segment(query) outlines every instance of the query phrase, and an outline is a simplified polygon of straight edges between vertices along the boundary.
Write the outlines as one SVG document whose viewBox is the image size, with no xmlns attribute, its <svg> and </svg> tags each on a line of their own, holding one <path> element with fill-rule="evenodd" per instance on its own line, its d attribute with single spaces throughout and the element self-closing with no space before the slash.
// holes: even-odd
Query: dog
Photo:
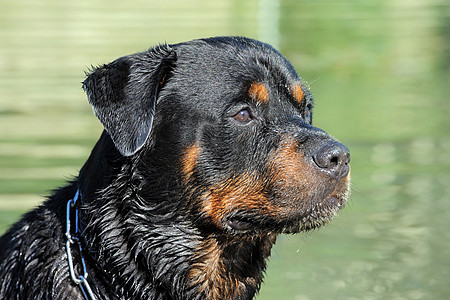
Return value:
<svg viewBox="0 0 450 300">
<path fill-rule="evenodd" d="M 252 299 L 260 288 L 269 255 L 278 235 L 310 230 L 327 223 L 347 203 L 350 181 L 349 149 L 322 130 L 312 126 L 313 97 L 307 85 L 298 75 L 291 64 L 270 45 L 243 37 L 216 37 L 169 45 L 159 45 L 146 51 L 122 57 L 112 62 L 89 71 L 83 85 L 94 113 L 104 126 L 104 130 L 77 178 L 55 192 L 40 206 L 26 214 L 0 238 L 0 299 Z"/>
</svg>

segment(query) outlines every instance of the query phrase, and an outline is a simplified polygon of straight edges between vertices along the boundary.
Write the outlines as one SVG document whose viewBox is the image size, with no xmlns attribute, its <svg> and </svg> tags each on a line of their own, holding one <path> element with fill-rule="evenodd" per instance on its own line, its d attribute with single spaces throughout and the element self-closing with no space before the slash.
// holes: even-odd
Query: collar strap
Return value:
<svg viewBox="0 0 450 300">
<path fill-rule="evenodd" d="M 77 201 L 82 197 L 78 189 L 77 190 L 75 196 L 67 202 L 66 211 L 66 245 L 67 257 L 69 268 L 70 276 L 73 282 L 80 287 L 80 289 L 86 300 L 97 300 L 87 280 L 88 274 L 82 248 L 79 237 L 80 234 L 78 224 L 79 219 L 78 216 L 78 210 L 76 207 Z M 81 263 L 82 270 L 82 274 L 76 274 L 74 264 L 72 253 L 72 246 L 78 246 L 79 252 L 78 262 Z M 74 221 L 75 224 L 70 223 Z M 74 228 L 71 226 L 74 225 Z"/>
</svg>

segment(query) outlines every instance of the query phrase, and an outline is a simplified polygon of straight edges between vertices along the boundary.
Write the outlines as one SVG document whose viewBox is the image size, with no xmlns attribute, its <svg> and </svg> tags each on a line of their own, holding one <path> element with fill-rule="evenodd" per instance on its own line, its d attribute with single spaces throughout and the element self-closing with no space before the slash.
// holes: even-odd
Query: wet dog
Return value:
<svg viewBox="0 0 450 300">
<path fill-rule="evenodd" d="M 310 230 L 328 222 L 346 203 L 349 189 L 349 150 L 322 130 L 312 126 L 313 99 L 309 90 L 288 61 L 269 45 L 250 39 L 238 37 L 218 37 L 155 47 L 146 51 L 123 57 L 90 72 L 83 84 L 93 110 L 105 129 L 76 179 L 57 191 L 41 206 L 25 215 L 0 239 L 0 298 L 7 299 L 251 299 L 259 289 L 270 252 L 278 234 Z"/>
</svg>

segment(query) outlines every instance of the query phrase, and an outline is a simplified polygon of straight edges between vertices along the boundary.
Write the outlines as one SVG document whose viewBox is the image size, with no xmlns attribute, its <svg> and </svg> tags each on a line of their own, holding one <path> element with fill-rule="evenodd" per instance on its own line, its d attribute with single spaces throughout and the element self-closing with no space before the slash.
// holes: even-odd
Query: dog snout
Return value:
<svg viewBox="0 0 450 300">
<path fill-rule="evenodd" d="M 315 152 L 312 157 L 315 164 L 320 170 L 327 173 L 331 177 L 339 179 L 347 176 L 349 172 L 350 152 L 348 148 L 344 145 L 338 142 L 334 141 L 329 141 L 324 144 L 318 148 Z"/>
</svg>

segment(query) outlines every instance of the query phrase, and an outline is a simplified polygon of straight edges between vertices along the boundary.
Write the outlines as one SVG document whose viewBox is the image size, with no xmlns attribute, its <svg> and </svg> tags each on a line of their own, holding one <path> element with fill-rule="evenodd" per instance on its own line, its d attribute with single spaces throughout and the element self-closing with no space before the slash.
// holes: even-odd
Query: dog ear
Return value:
<svg viewBox="0 0 450 300">
<path fill-rule="evenodd" d="M 176 53 L 167 45 L 156 47 L 144 52 L 122 57 L 109 64 L 94 69 L 83 83 L 83 88 L 86 92 L 94 113 L 101 122 L 122 155 L 130 156 L 136 153 L 145 143 L 150 133 L 152 126 L 158 90 L 176 58 Z"/>
</svg>

